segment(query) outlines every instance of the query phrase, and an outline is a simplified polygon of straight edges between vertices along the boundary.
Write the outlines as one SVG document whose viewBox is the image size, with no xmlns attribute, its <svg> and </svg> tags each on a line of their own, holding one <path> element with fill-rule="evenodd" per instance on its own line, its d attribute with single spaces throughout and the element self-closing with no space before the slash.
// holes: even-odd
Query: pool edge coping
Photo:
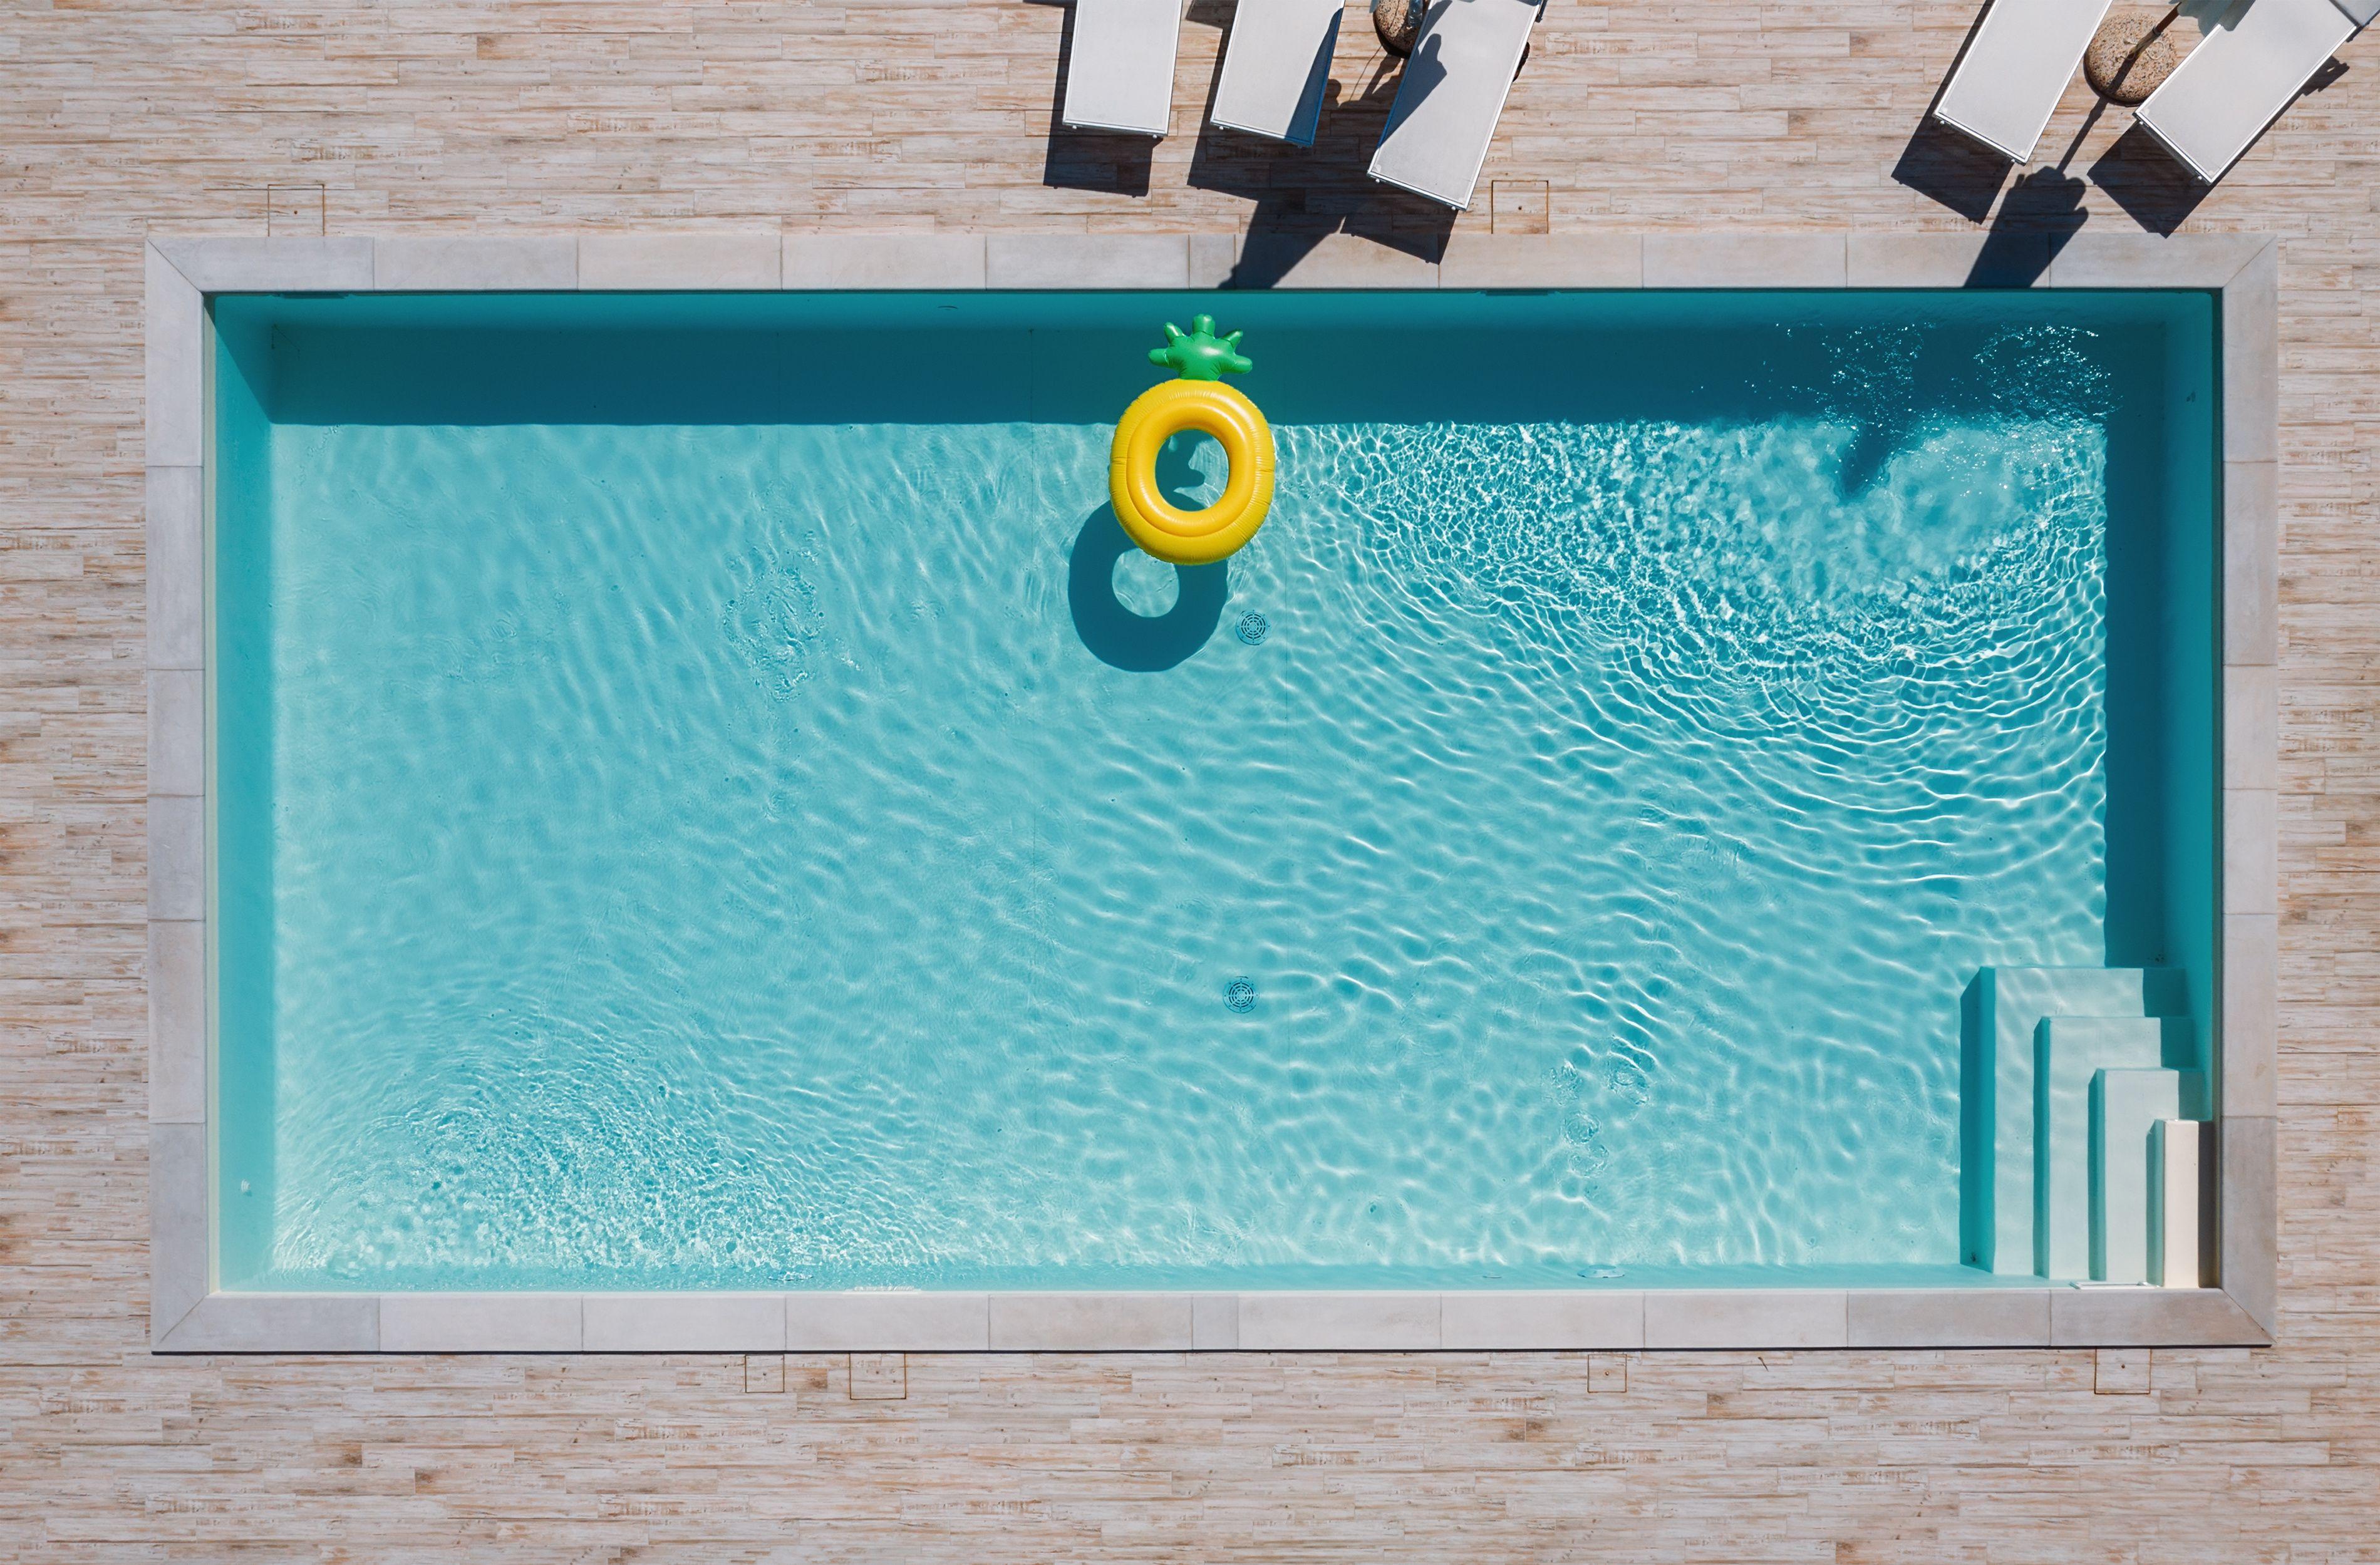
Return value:
<svg viewBox="0 0 2380 1565">
<path fill-rule="evenodd" d="M 1619 1351 L 2269 1345 L 2277 1328 L 2278 239 L 2269 235 L 1845 233 L 1453 236 L 1435 261 L 1336 233 L 1315 242 L 1236 235 L 702 233 L 155 238 L 144 243 L 147 769 L 151 1347 L 160 1353 L 552 1352 L 792 1352 Z M 214 1287 L 206 717 L 209 296 L 223 293 L 1232 288 L 1245 265 L 1264 288 L 2071 288 L 2202 290 L 2218 294 L 2220 379 L 2221 933 L 2216 978 L 2218 1286 L 2193 1290 L 2067 1283 L 1933 1289 L 1363 1292 L 227 1293 Z"/>
</svg>

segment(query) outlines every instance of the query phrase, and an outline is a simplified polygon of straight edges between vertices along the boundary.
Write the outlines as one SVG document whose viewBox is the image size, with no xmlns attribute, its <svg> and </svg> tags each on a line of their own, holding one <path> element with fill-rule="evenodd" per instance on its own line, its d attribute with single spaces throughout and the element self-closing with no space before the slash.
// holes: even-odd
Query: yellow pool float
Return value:
<svg viewBox="0 0 2380 1565">
<path fill-rule="evenodd" d="M 1184 566 L 1221 560 L 1247 543 L 1267 517 L 1274 487 L 1275 448 L 1269 422 L 1247 397 L 1219 381 L 1222 371 L 1245 372 L 1253 362 L 1236 351 L 1242 333 L 1219 337 L 1210 316 L 1199 315 L 1188 334 L 1167 323 L 1168 346 L 1149 352 L 1150 361 L 1175 369 L 1179 378 L 1152 387 L 1130 404 L 1118 424 L 1111 446 L 1110 486 L 1114 514 L 1134 543 L 1155 558 Z M 1229 463 L 1229 476 L 1221 498 L 1200 511 L 1185 511 L 1167 501 L 1157 483 L 1156 458 L 1168 438 L 1185 431 L 1204 431 L 1221 444 Z"/>
</svg>

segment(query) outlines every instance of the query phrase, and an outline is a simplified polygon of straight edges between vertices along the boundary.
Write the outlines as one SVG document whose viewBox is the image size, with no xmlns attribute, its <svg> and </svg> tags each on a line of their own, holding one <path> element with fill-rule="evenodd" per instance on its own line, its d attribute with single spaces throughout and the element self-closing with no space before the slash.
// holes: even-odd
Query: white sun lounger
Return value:
<svg viewBox="0 0 2380 1565">
<path fill-rule="evenodd" d="M 2234 25 L 2212 30 L 2137 112 L 2136 120 L 2200 179 L 2210 184 L 2218 179 L 2290 103 L 2325 60 L 2380 13 L 2380 0 L 2252 0 Z"/>
<path fill-rule="evenodd" d="M 2111 0 L 1995 0 L 1932 112 L 1934 117 L 2019 164 L 2028 161 L 2111 5 Z"/>
<path fill-rule="evenodd" d="M 1234 14 L 1209 119 L 1215 125 L 1310 147 L 1315 138 L 1322 97 L 1343 12 L 1342 0 L 1242 0 Z"/>
<path fill-rule="evenodd" d="M 1169 127 L 1177 46 L 1184 0 L 1075 0 L 1071 51 L 1061 119 L 1066 127 L 1136 133 L 1162 139 Z"/>
<path fill-rule="evenodd" d="M 1540 0 L 1432 0 L 1404 71 L 1383 136 L 1368 170 L 1372 177 L 1465 210 L 1540 8 Z"/>
</svg>

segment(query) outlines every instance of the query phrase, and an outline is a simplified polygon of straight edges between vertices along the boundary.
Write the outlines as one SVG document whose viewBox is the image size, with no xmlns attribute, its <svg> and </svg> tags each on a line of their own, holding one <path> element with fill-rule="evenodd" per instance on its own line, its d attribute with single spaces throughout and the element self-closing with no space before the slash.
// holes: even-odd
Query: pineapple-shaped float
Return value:
<svg viewBox="0 0 2380 1565">
<path fill-rule="evenodd" d="M 1243 333 L 1217 335 L 1212 316 L 1200 314 L 1187 334 L 1166 323 L 1167 346 L 1149 351 L 1151 362 L 1175 370 L 1178 378 L 1149 388 L 1130 405 L 1118 424 L 1111 446 L 1111 495 L 1115 514 L 1130 539 L 1147 553 L 1180 566 L 1222 560 L 1246 543 L 1266 519 L 1274 486 L 1275 446 L 1268 420 L 1246 396 L 1220 380 L 1224 371 L 1247 372 L 1253 362 L 1237 349 Z M 1208 433 L 1223 447 L 1230 466 L 1223 495 L 1203 510 L 1186 512 L 1167 501 L 1156 481 L 1156 457 L 1167 440 L 1184 430 Z"/>
</svg>

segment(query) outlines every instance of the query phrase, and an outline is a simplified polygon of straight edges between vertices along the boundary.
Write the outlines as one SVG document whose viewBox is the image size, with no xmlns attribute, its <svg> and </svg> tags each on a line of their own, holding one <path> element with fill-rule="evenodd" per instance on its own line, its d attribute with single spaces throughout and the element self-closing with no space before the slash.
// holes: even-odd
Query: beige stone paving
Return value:
<svg viewBox="0 0 2380 1565">
<path fill-rule="evenodd" d="M 1047 140 L 1063 11 L 1037 4 L 119 4 L 0 0 L 0 1556 L 26 1560 L 2380 1560 L 2380 940 L 2373 933 L 2380 816 L 2380 512 L 2377 508 L 2380 44 L 2350 44 L 2347 74 L 2298 106 L 2209 200 L 2184 213 L 2151 158 L 2113 157 L 2121 112 L 2092 127 L 2071 165 L 2092 231 L 2136 227 L 2110 188 L 2155 223 L 2283 234 L 2282 1346 L 2095 1363 L 2089 1353 L 1751 1354 L 911 1358 L 903 1399 L 853 1401 L 842 1360 L 636 1359 L 153 1360 L 145 1352 L 140 245 L 145 234 L 732 227 L 1173 230 L 1335 223 L 1422 245 L 1443 224 L 1360 176 L 1387 100 L 1367 24 L 1350 11 L 1321 146 L 1304 155 L 1196 138 L 1227 8 L 1196 0 L 1180 55 L 1174 135 L 1142 166 L 1125 142 Z M 1963 219 L 1891 176 L 1975 11 L 1971 4 L 1553 3 L 1488 164 L 1503 223 L 1556 229 L 1960 228 Z M 2079 82 L 2043 144 L 2051 156 L 2085 124 Z"/>
</svg>

